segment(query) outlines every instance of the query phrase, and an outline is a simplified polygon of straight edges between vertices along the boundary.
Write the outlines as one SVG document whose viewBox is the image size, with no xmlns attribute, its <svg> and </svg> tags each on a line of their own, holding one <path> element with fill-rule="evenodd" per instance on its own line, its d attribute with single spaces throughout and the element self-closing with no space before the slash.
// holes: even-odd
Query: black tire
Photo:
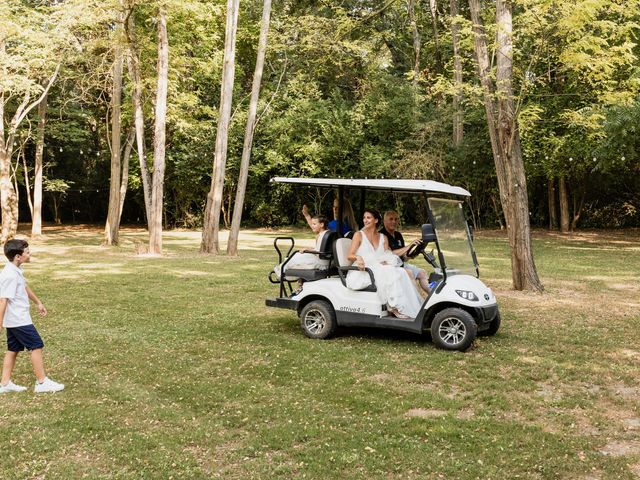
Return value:
<svg viewBox="0 0 640 480">
<path fill-rule="evenodd" d="M 431 325 L 431 333 L 433 342 L 440 348 L 447 350 L 453 350 L 464 351 L 468 349 L 476 337 L 477 333 L 477 325 L 471 314 L 464 310 L 459 308 L 446 308 L 440 312 L 435 316 Z"/>
<path fill-rule="evenodd" d="M 490 323 L 488 328 L 482 331 L 478 332 L 478 336 L 492 336 L 496 334 L 499 329 L 501 324 L 501 319 L 500 314 L 501 313 L 497 312 L 496 316 Z"/>
<path fill-rule="evenodd" d="M 304 307 L 300 314 L 300 321 L 303 332 L 307 337 L 317 339 L 324 339 L 328 338 L 335 332 L 337 324 L 335 312 L 332 306 L 327 301 L 319 300 L 311 302 Z"/>
</svg>

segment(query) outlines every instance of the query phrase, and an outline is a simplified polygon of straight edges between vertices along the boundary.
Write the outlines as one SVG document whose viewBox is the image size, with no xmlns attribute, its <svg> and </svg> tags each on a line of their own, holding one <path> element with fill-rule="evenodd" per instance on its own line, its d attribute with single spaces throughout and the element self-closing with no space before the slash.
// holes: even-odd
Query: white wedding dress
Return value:
<svg viewBox="0 0 640 480">
<path fill-rule="evenodd" d="M 418 292 L 415 284 L 409 277 L 406 271 L 395 263 L 397 257 L 384 249 L 384 236 L 380 234 L 377 249 L 372 245 L 365 234 L 361 232 L 362 241 L 356 253 L 363 258 L 366 267 L 372 270 L 374 277 L 378 296 L 382 304 L 387 304 L 389 308 L 398 310 L 402 314 L 415 318 L 419 312 L 423 302 L 422 298 Z M 349 271 L 346 279 L 347 287 L 358 290 L 371 284 L 369 274 L 365 271 Z"/>
</svg>

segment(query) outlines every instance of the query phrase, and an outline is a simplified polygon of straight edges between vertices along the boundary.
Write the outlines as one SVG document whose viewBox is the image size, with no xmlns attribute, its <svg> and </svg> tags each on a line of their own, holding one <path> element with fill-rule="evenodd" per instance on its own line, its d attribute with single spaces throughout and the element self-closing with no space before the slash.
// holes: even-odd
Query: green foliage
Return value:
<svg viewBox="0 0 640 480">
<path fill-rule="evenodd" d="M 414 73 L 413 32 L 406 3 L 357 0 L 342 2 L 288 1 L 274 5 L 244 216 L 250 224 L 269 225 L 298 221 L 301 203 L 313 201 L 315 193 L 266 187 L 271 176 L 409 177 L 430 178 L 464 186 L 471 191 L 476 224 L 491 227 L 501 224 L 493 163 L 474 58 L 468 7 L 462 2 L 459 16 L 452 21 L 444 4 L 439 7 L 437 44 L 428 2 L 415 2 L 414 17 L 421 39 L 418 77 Z M 519 123 L 535 224 L 546 225 L 546 179 L 567 178 L 571 200 L 578 201 L 586 191 L 583 225 L 604 224 L 599 211 L 633 211 L 623 205 L 638 207 L 636 176 L 638 148 L 634 138 L 640 82 L 637 41 L 640 19 L 638 1 L 596 0 L 562 1 L 518 0 L 514 6 L 514 64 Z M 127 39 L 114 28 L 120 6 L 108 0 L 73 0 L 48 6 L 13 0 L 2 3 L 0 21 L 11 38 L 4 61 L 9 67 L 0 80 L 4 88 L 41 89 L 42 74 L 64 59 L 59 80 L 50 94 L 45 155 L 50 175 L 75 182 L 60 210 L 63 218 L 95 222 L 105 217 L 109 154 L 107 120 L 114 47 Z M 218 109 L 226 2 L 190 0 L 167 2 L 170 57 L 167 132 L 166 220 L 169 225 L 199 226 L 210 181 Z M 254 65 L 262 4 L 257 0 L 242 3 L 237 38 L 237 68 L 224 197 L 227 211 L 235 193 Z M 157 49 L 155 21 L 157 2 L 126 2 L 135 21 L 135 36 L 142 69 L 147 159 L 151 163 Z M 464 141 L 459 148 L 451 147 L 454 91 L 451 25 L 454 20 L 461 28 L 460 48 L 463 70 Z M 135 151 L 131 163 L 130 188 L 122 221 L 141 221 L 143 206 L 139 171 Z M 125 68 L 124 130 L 132 124 L 131 83 Z M 495 37 L 493 5 L 486 4 L 484 15 L 489 40 Z M 637 216 L 625 214 L 623 225 L 637 225 Z M 20 134 L 22 139 L 33 133 L 33 124 Z M 27 159 L 33 156 L 33 143 L 27 144 Z M 17 107 L 13 97 L 6 113 Z"/>
</svg>

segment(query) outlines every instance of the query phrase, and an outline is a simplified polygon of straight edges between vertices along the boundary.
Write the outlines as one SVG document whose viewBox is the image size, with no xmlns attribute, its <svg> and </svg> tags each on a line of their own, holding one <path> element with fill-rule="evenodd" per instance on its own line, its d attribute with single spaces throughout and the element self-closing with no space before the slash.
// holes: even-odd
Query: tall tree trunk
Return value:
<svg viewBox="0 0 640 480">
<path fill-rule="evenodd" d="M 417 85 L 418 80 L 420 71 L 420 61 L 421 39 L 417 26 L 417 23 L 415 17 L 415 0 L 409 0 L 408 5 L 408 15 L 412 30 L 413 45 L 414 51 L 414 71 L 413 82 L 414 86 Z"/>
<path fill-rule="evenodd" d="M 583 209 L 586 196 L 586 191 L 587 191 L 586 187 L 581 189 L 580 197 L 579 200 L 577 195 L 573 196 L 573 214 L 570 227 L 571 232 L 575 231 L 577 227 L 577 223 L 581 216 L 582 209 Z"/>
<path fill-rule="evenodd" d="M 207 197 L 201 246 L 200 251 L 204 253 L 219 253 L 219 228 L 226 163 L 228 137 L 235 69 L 235 48 L 239 0 L 227 0 L 227 12 L 225 36 L 225 46 L 223 66 L 220 109 L 216 139 L 215 153 L 210 191 Z"/>
<path fill-rule="evenodd" d="M 122 169 L 120 191 L 120 198 L 118 222 L 119 225 L 120 223 L 128 186 L 129 170 L 129 162 L 135 136 L 135 126 L 132 126 L 129 131 L 126 141 L 124 151 L 122 158 Z"/>
<path fill-rule="evenodd" d="M 436 69 L 437 73 L 442 73 L 442 58 L 440 49 L 438 19 L 437 0 L 429 0 L 430 10 L 434 35 L 435 57 Z"/>
<path fill-rule="evenodd" d="M 454 85 L 453 108 L 453 143 L 454 147 L 459 147 L 462 143 L 464 131 L 463 122 L 464 116 L 462 107 L 463 93 L 462 87 L 463 81 L 463 72 L 462 61 L 460 53 L 460 26 L 458 20 L 458 0 L 450 0 L 451 23 L 454 67 Z"/>
<path fill-rule="evenodd" d="M 232 221 L 227 247 L 227 254 L 230 256 L 236 256 L 238 252 L 237 246 L 246 190 L 252 145 L 256 122 L 257 108 L 261 86 L 261 82 L 263 71 L 269 29 L 271 5 L 271 0 L 264 0 L 256 64 L 254 74 L 243 148 L 238 184 L 233 212 Z"/>
<path fill-rule="evenodd" d="M 557 213 L 557 207 L 555 187 L 553 178 L 549 178 L 547 185 L 549 213 L 549 230 L 555 230 L 558 228 Z"/>
<path fill-rule="evenodd" d="M 569 214 L 569 205 L 568 196 L 565 177 L 561 176 L 558 180 L 559 193 L 560 215 L 560 229 L 561 233 L 568 233 L 570 225 Z"/>
<path fill-rule="evenodd" d="M 104 245 L 118 245 L 119 227 L 120 199 L 121 169 L 121 113 L 123 70 L 123 53 L 119 36 L 116 40 L 116 44 L 114 52 L 114 62 L 112 71 L 113 81 L 111 101 L 111 155 L 110 188 L 108 210 L 107 218 L 105 228 L 105 234 Z M 122 30 L 120 24 L 117 31 Z"/>
<path fill-rule="evenodd" d="M 26 155 L 23 148 L 19 153 L 19 158 L 22 157 L 23 168 L 24 172 L 24 183 L 26 192 L 27 200 L 32 220 L 33 220 L 33 214 L 34 210 L 31 192 L 31 188 L 30 183 L 28 167 L 26 159 Z M 17 191 L 17 187 L 15 184 L 14 187 Z"/>
<path fill-rule="evenodd" d="M 46 121 L 46 113 L 48 100 L 48 96 L 46 93 L 38 105 L 38 126 L 35 159 L 33 198 L 32 225 L 31 236 L 36 238 L 42 235 L 42 220 L 43 176 L 43 161 L 44 141 Z"/>
<path fill-rule="evenodd" d="M 165 6 L 161 5 L 158 12 L 158 57 L 157 68 L 158 74 L 156 98 L 154 141 L 153 171 L 151 201 L 151 215 L 149 219 L 149 253 L 158 255 L 162 254 L 163 203 L 165 164 L 166 122 L 168 75 L 168 41 Z"/>
<path fill-rule="evenodd" d="M 512 44 L 512 23 L 511 4 L 504 0 L 496 0 L 497 46 L 497 61 L 496 86 L 491 79 L 484 27 L 481 20 L 479 0 L 470 0 L 469 4 L 472 17 L 474 34 L 474 44 L 484 96 L 484 101 L 503 211 L 505 216 L 511 253 L 512 279 L 515 290 L 529 290 L 542 291 L 543 287 L 538 277 L 531 249 L 530 229 L 527 190 L 512 88 L 513 49 Z"/>
<path fill-rule="evenodd" d="M 144 125 L 144 119 L 142 103 L 142 81 L 140 69 L 140 59 L 138 51 L 133 12 L 129 12 L 126 28 L 128 47 L 127 63 L 129 75 L 133 84 L 132 97 L 132 104 L 134 112 L 134 117 L 136 136 L 136 143 L 139 163 L 142 181 L 146 218 L 149 231 L 150 229 L 149 224 L 151 216 L 151 185 L 152 181 L 146 159 L 146 155 Z"/>
</svg>

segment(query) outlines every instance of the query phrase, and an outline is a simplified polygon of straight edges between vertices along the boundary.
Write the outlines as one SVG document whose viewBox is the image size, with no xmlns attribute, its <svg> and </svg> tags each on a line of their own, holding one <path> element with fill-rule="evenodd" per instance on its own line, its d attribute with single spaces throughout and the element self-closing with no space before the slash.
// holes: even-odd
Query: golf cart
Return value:
<svg viewBox="0 0 640 480">
<path fill-rule="evenodd" d="M 421 227 L 422 243 L 407 254 L 411 256 L 420 255 L 432 267 L 429 279 L 431 290 L 416 318 L 401 319 L 391 315 L 381 303 L 376 293 L 375 278 L 369 269 L 371 284 L 360 291 L 346 287 L 347 272 L 358 269 L 347 260 L 351 239 L 339 238 L 335 232 L 325 235 L 318 256 L 330 260 L 329 268 L 321 270 L 288 269 L 278 277 L 273 270 L 269 276 L 271 282 L 279 285 L 279 296 L 265 300 L 267 306 L 295 310 L 299 316 L 303 332 L 308 337 L 322 339 L 330 337 L 338 326 L 378 327 L 421 333 L 430 332 L 434 343 L 442 349 L 463 351 L 469 348 L 477 335 L 494 335 L 500 327 L 500 316 L 496 299 L 491 290 L 480 281 L 477 260 L 472 241 L 472 232 L 464 216 L 463 202 L 471 194 L 462 188 L 428 180 L 336 179 L 316 179 L 275 177 L 271 182 L 338 190 L 340 207 L 346 195 L 353 190 L 360 193 L 360 211 L 364 206 L 367 192 L 400 193 L 425 196 L 427 211 L 427 220 Z M 281 265 L 292 259 L 295 243 L 293 237 L 277 237 L 273 242 Z M 294 292 L 293 285 L 299 278 L 304 280 L 302 289 Z M 290 246 L 285 254 L 285 244 Z M 337 218 L 343 218 L 340 211 Z"/>
</svg>

